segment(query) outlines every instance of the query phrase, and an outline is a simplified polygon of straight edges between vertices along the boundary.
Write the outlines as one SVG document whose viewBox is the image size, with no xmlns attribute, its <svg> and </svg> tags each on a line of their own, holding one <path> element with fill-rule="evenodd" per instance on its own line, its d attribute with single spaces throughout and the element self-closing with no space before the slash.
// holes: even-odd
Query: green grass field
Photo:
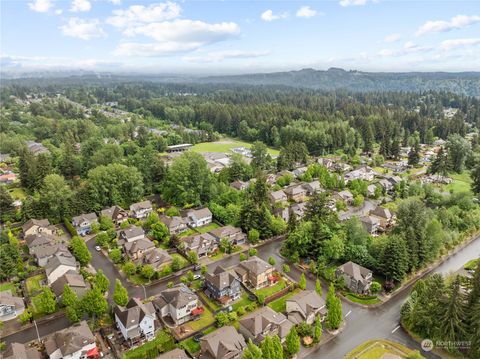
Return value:
<svg viewBox="0 0 480 359">
<path fill-rule="evenodd" d="M 259 295 L 263 295 L 266 297 L 267 297 L 281 290 L 286 287 L 286 282 L 282 277 L 277 283 L 272 286 L 267 287 L 260 289 L 255 292 L 257 296 Z"/>
<path fill-rule="evenodd" d="M 7 291 L 11 291 L 9 292 L 15 293 L 15 285 L 12 283 L 10 282 L 0 283 L 0 292 Z"/>
<path fill-rule="evenodd" d="M 12 197 L 15 200 L 19 199 L 22 200 L 26 198 L 26 194 L 24 190 L 21 188 L 13 188 L 8 190 L 9 193 Z"/>
<path fill-rule="evenodd" d="M 280 312 L 285 312 L 286 308 L 286 300 L 290 298 L 301 291 L 300 289 L 295 289 L 295 290 L 288 293 L 282 297 L 268 304 L 268 306 L 277 312 L 282 313 Z"/>
<path fill-rule="evenodd" d="M 383 355 L 388 354 L 393 354 L 405 359 L 414 352 L 414 351 L 402 345 L 402 344 L 386 340 L 371 340 L 362 344 L 349 353 L 343 358 L 348 359 L 380 359 Z M 417 358 L 424 358 L 421 355 Z"/>
<path fill-rule="evenodd" d="M 46 278 L 44 274 L 39 274 L 34 276 L 27 279 L 26 280 L 26 288 L 29 295 L 30 295 L 35 292 L 40 290 L 42 286 L 41 287 L 41 282 L 46 280 Z"/>
<path fill-rule="evenodd" d="M 470 172 L 468 171 L 464 171 L 460 174 L 454 173 L 449 174 L 449 175 L 453 180 L 453 182 L 449 184 L 444 187 L 446 191 L 459 192 L 467 192 L 471 191 L 471 186 L 472 180 L 470 176 Z"/>
<path fill-rule="evenodd" d="M 201 315 L 199 319 L 194 321 L 189 322 L 188 325 L 189 326 L 195 331 L 201 330 L 202 329 L 214 323 L 215 319 L 212 312 L 207 308 L 204 305 L 204 311 Z"/>
<path fill-rule="evenodd" d="M 253 301 L 249 299 L 249 297 L 248 293 L 244 292 L 242 292 L 241 298 L 232 304 L 232 308 L 235 312 L 236 311 L 241 307 L 245 307 L 253 303 Z"/>
<path fill-rule="evenodd" d="M 366 305 L 370 305 L 380 303 L 380 300 L 376 297 L 369 297 L 363 298 L 350 293 L 349 293 L 344 296 L 347 298 L 347 299 L 353 302 Z"/>
<path fill-rule="evenodd" d="M 219 152 L 226 153 L 230 152 L 230 149 L 237 147 L 244 147 L 249 148 L 253 145 L 250 143 L 230 138 L 224 138 L 218 141 L 214 142 L 199 143 L 193 146 L 192 150 L 199 153 L 210 152 Z M 268 147 L 268 152 L 273 156 L 278 156 L 279 151 Z"/>
<path fill-rule="evenodd" d="M 196 228 L 198 232 L 203 233 L 204 233 L 208 232 L 212 230 L 220 227 L 217 223 L 213 223 L 213 222 L 209 224 L 201 227 L 198 227 Z"/>
</svg>

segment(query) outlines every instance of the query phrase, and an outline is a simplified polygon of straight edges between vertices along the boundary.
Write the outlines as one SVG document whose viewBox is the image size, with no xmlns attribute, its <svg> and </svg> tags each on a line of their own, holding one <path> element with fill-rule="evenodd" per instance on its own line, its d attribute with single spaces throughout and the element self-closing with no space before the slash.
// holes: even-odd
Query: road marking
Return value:
<svg viewBox="0 0 480 359">
<path fill-rule="evenodd" d="M 397 327 L 393 329 L 391 333 L 395 333 L 400 327 L 400 325 L 397 326 Z"/>
<path fill-rule="evenodd" d="M 350 310 L 345 316 L 345 318 L 349 316 L 350 315 L 352 311 Z"/>
</svg>

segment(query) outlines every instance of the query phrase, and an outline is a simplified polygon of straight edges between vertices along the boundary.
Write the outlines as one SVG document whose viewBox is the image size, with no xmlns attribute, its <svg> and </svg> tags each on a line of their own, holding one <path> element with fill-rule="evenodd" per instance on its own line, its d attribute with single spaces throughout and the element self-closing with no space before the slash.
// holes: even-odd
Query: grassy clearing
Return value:
<svg viewBox="0 0 480 359">
<path fill-rule="evenodd" d="M 8 189 L 9 194 L 11 195 L 14 200 L 18 200 L 18 199 L 22 200 L 26 198 L 27 195 L 26 195 L 25 191 L 21 188 L 10 188 L 12 189 Z"/>
<path fill-rule="evenodd" d="M 268 306 L 277 312 L 281 313 L 286 311 L 286 300 L 290 298 L 301 291 L 300 289 L 295 289 L 295 290 L 288 293 L 282 297 L 268 304 Z"/>
<path fill-rule="evenodd" d="M 455 173 L 452 173 L 448 175 L 453 179 L 453 182 L 449 184 L 444 187 L 446 191 L 457 192 L 467 192 L 471 191 L 471 186 L 472 180 L 470 176 L 470 172 L 468 171 L 463 171 L 463 172 L 459 174 Z"/>
<path fill-rule="evenodd" d="M 0 283 L 0 292 L 9 291 L 13 293 L 15 293 L 15 285 L 12 283 L 10 282 Z"/>
<path fill-rule="evenodd" d="M 282 278 L 275 284 L 271 286 L 260 289 L 255 292 L 257 296 L 259 295 L 263 295 L 267 297 L 285 288 L 287 284 L 285 280 Z"/>
<path fill-rule="evenodd" d="M 192 336 L 192 338 L 189 338 L 179 343 L 179 346 L 185 350 L 192 356 L 200 351 L 201 349 L 200 343 L 195 341 Z"/>
<path fill-rule="evenodd" d="M 386 340 L 369 340 L 359 346 L 349 353 L 343 358 L 348 359 L 380 359 L 383 355 L 387 354 L 391 354 L 399 356 L 402 358 L 406 358 L 414 352 L 414 351 L 398 343 Z M 423 356 L 419 356 L 419 358 L 423 358 Z"/>
<path fill-rule="evenodd" d="M 125 353 L 124 354 L 124 359 L 132 359 L 154 357 L 158 356 L 161 353 L 167 352 L 175 348 L 174 340 L 171 334 L 167 331 L 160 331 L 157 335 L 155 339 Z M 153 353 L 153 356 L 148 355 Z"/>
<path fill-rule="evenodd" d="M 179 238 L 183 238 L 189 236 L 197 234 L 198 232 L 197 230 L 190 228 L 189 229 L 183 232 L 178 235 Z"/>
<path fill-rule="evenodd" d="M 196 228 L 198 232 L 203 233 L 204 233 L 208 232 L 212 230 L 221 227 L 216 223 L 210 223 L 210 224 L 200 227 L 198 227 Z"/>
<path fill-rule="evenodd" d="M 26 279 L 26 288 L 29 295 L 30 295 L 35 292 L 40 290 L 42 287 L 41 282 L 42 282 L 46 280 L 45 274 L 39 274 L 34 276 L 33 276 Z"/>
<path fill-rule="evenodd" d="M 352 293 L 348 293 L 344 295 L 347 299 L 353 302 L 366 305 L 370 305 L 380 303 L 380 301 L 376 296 L 374 297 L 366 297 L 364 298 L 360 296 L 358 296 Z"/>
<path fill-rule="evenodd" d="M 200 143 L 193 146 L 192 150 L 199 153 L 210 152 L 216 152 L 229 153 L 232 148 L 240 147 L 244 147 L 248 148 L 252 147 L 252 144 L 247 142 L 242 141 L 230 138 L 224 138 L 220 140 L 215 142 L 210 142 Z M 279 151 L 268 147 L 268 153 L 277 156 L 279 153 Z"/>
<path fill-rule="evenodd" d="M 188 323 L 188 326 L 190 326 L 194 332 L 202 329 L 214 323 L 215 319 L 212 312 L 208 309 L 209 308 L 204 307 L 204 311 L 201 315 L 200 318 L 194 321 Z"/>
</svg>

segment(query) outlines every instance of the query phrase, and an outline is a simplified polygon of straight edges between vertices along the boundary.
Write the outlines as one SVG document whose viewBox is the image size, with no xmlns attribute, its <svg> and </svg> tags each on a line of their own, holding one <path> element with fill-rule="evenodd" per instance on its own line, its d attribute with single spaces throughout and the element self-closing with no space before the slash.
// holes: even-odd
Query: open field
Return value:
<svg viewBox="0 0 480 359">
<path fill-rule="evenodd" d="M 349 353 L 343 358 L 348 359 L 380 359 L 383 355 L 387 354 L 391 354 L 399 356 L 405 359 L 414 351 L 398 343 L 386 340 L 369 340 L 359 346 Z M 418 358 L 423 358 L 422 356 L 418 356 Z"/>
<path fill-rule="evenodd" d="M 193 146 L 192 150 L 199 153 L 208 152 L 221 152 L 226 153 L 230 152 L 230 149 L 237 147 L 244 147 L 249 148 L 253 145 L 251 143 L 238 140 L 230 138 L 224 138 L 215 142 L 210 142 L 200 143 Z M 278 156 L 279 151 L 268 147 L 269 154 L 273 156 Z"/>
<path fill-rule="evenodd" d="M 448 175 L 453 179 L 453 182 L 445 186 L 445 190 L 447 191 L 458 192 L 467 192 L 471 191 L 471 186 L 472 180 L 470 176 L 470 172 L 468 171 L 464 171 L 460 174 L 454 173 L 452 173 Z"/>
</svg>

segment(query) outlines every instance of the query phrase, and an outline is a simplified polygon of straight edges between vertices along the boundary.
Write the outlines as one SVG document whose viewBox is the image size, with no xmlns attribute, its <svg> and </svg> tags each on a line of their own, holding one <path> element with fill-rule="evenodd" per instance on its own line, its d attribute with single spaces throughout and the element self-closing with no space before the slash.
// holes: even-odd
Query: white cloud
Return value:
<svg viewBox="0 0 480 359">
<path fill-rule="evenodd" d="M 182 58 L 184 61 L 198 63 L 204 63 L 219 62 L 228 59 L 237 59 L 256 58 L 266 56 L 270 54 L 270 51 L 249 51 L 229 50 L 224 51 L 213 52 L 200 56 L 191 56 Z"/>
<path fill-rule="evenodd" d="M 213 24 L 206 23 L 201 21 L 185 20 L 177 20 L 168 22 L 152 23 L 130 29 L 130 36 L 143 35 L 158 41 L 154 43 L 125 42 L 120 44 L 115 51 L 115 54 L 133 56 L 162 56 L 195 50 L 201 47 L 233 38 L 238 36 L 240 32 L 240 28 L 236 23 L 228 22 Z"/>
<path fill-rule="evenodd" d="M 432 50 L 433 48 L 429 46 L 421 46 L 412 42 L 413 41 L 406 41 L 401 49 L 384 49 L 380 50 L 377 54 L 382 57 L 396 57 L 409 55 L 414 53 L 427 52 Z"/>
<path fill-rule="evenodd" d="M 63 11 L 62 9 L 56 9 L 54 13 L 56 14 L 54 15 L 60 15 L 64 12 Z"/>
<path fill-rule="evenodd" d="M 480 38 L 465 38 L 461 39 L 452 39 L 443 41 L 440 45 L 440 49 L 446 51 L 447 51 L 460 47 L 468 47 L 473 46 L 480 45 Z"/>
<path fill-rule="evenodd" d="M 367 0 L 342 0 L 338 3 L 343 7 L 354 6 L 362 6 L 366 4 Z"/>
<path fill-rule="evenodd" d="M 296 15 L 298 17 L 308 18 L 313 17 L 317 15 L 317 11 L 313 9 L 310 8 L 310 6 L 302 6 L 297 10 Z"/>
<path fill-rule="evenodd" d="M 100 27 L 100 23 L 98 19 L 85 20 L 73 17 L 69 19 L 67 24 L 59 27 L 63 35 L 71 37 L 79 38 L 84 40 L 88 40 L 94 38 L 103 37 L 107 36 L 106 35 L 105 31 Z"/>
<path fill-rule="evenodd" d="M 122 1 L 123 0 L 108 0 L 108 2 L 112 3 L 114 5 L 120 5 Z"/>
<path fill-rule="evenodd" d="M 288 13 L 274 14 L 272 10 L 268 9 L 261 14 L 261 19 L 267 22 L 270 22 L 275 20 L 287 18 L 288 17 Z"/>
<path fill-rule="evenodd" d="M 91 3 L 87 0 L 73 0 L 72 2 L 70 11 L 75 12 L 87 12 L 91 10 Z"/>
<path fill-rule="evenodd" d="M 107 18 L 106 22 L 111 25 L 120 28 L 127 28 L 146 23 L 169 20 L 176 18 L 181 14 L 181 7 L 176 3 L 168 1 L 169 2 L 152 4 L 148 6 L 138 5 L 133 5 L 126 9 L 113 10 L 113 16 Z"/>
<path fill-rule="evenodd" d="M 43 12 L 48 12 L 51 7 L 52 9 L 53 5 L 52 0 L 34 0 L 33 2 L 29 3 L 28 4 L 29 8 L 34 11 L 36 12 L 40 12 L 45 13 Z"/>
<path fill-rule="evenodd" d="M 395 33 L 385 36 L 384 41 L 386 43 L 392 43 L 397 42 L 401 38 L 400 34 Z"/>
<path fill-rule="evenodd" d="M 441 20 L 433 21 L 428 21 L 424 24 L 417 30 L 416 35 L 419 36 L 431 33 L 445 32 L 449 31 L 463 28 L 476 23 L 480 23 L 480 16 L 476 15 L 471 16 L 463 15 L 458 15 L 453 17 L 448 21 Z"/>
</svg>

